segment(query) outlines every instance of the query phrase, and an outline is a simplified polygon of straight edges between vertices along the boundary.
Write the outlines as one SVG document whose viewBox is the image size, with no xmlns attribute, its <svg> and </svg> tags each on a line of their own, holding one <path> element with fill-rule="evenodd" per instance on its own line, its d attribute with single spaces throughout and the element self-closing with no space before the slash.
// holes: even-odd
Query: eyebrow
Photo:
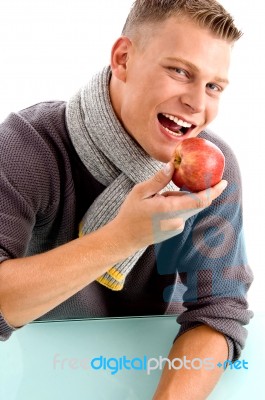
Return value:
<svg viewBox="0 0 265 400">
<path fill-rule="evenodd" d="M 187 67 L 195 72 L 199 72 L 200 71 L 198 67 L 194 64 L 180 57 L 168 57 L 167 56 L 166 61 L 173 62 L 179 62 L 187 66 Z M 229 83 L 228 79 L 216 76 L 214 79 L 215 81 L 227 84 L 229 84 Z"/>
</svg>

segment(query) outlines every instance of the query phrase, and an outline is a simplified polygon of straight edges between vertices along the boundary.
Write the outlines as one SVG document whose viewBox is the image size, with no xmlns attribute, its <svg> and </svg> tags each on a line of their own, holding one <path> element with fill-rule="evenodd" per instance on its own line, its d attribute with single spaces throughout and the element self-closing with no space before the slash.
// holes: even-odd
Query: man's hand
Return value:
<svg viewBox="0 0 265 400">
<path fill-rule="evenodd" d="M 135 186 L 127 197 L 120 209 L 119 213 L 113 222 L 119 225 L 120 229 L 124 234 L 126 241 L 134 246 L 135 250 L 145 247 L 151 244 L 163 241 L 182 232 L 184 228 L 186 219 L 199 212 L 204 208 L 210 205 L 214 199 L 220 195 L 227 185 L 227 181 L 222 181 L 213 187 L 197 193 L 192 193 L 176 191 L 172 192 L 159 193 L 171 180 L 174 169 L 173 162 L 167 164 L 166 168 L 157 172 L 152 178 Z"/>
</svg>

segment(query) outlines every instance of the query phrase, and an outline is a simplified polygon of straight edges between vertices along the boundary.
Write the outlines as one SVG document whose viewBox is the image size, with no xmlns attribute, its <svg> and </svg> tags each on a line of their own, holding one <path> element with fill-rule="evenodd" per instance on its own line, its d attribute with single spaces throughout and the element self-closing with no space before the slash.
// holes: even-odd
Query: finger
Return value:
<svg viewBox="0 0 265 400">
<path fill-rule="evenodd" d="M 168 192 L 164 192 L 160 195 L 165 197 L 174 196 L 182 196 L 186 194 L 188 194 L 191 192 L 183 191 L 166 191 Z"/>
<path fill-rule="evenodd" d="M 216 199 L 223 191 L 226 188 L 227 184 L 227 180 L 223 180 L 219 182 L 219 183 L 212 187 L 206 189 L 197 193 L 190 193 L 189 195 L 195 200 L 197 208 L 205 208 L 211 205 L 212 201 Z"/>
<path fill-rule="evenodd" d="M 228 184 L 229 183 L 225 180 L 222 180 L 212 188 L 215 192 L 214 193 L 216 199 L 223 191 L 224 191 Z"/>
<path fill-rule="evenodd" d="M 223 180 L 216 185 L 210 188 L 197 193 L 189 193 L 185 192 L 185 194 L 181 196 L 168 196 L 168 202 L 169 202 L 168 206 L 171 210 L 175 209 L 178 210 L 182 210 L 185 212 L 194 209 L 203 209 L 209 206 L 215 198 L 216 199 L 223 191 L 227 185 L 227 181 Z"/>
<path fill-rule="evenodd" d="M 172 162 L 170 162 L 166 164 L 164 168 L 160 170 L 148 180 L 139 184 L 135 186 L 135 189 L 141 198 L 149 198 L 153 196 L 162 190 L 171 180 L 173 174 L 174 168 L 174 166 Z"/>
</svg>

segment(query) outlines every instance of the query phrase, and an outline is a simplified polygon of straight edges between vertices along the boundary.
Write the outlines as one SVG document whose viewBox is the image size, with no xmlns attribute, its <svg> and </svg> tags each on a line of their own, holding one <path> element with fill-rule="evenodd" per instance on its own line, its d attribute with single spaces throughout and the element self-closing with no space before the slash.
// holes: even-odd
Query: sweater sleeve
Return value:
<svg viewBox="0 0 265 400">
<path fill-rule="evenodd" d="M 168 274 L 177 269 L 179 279 L 175 285 L 167 288 L 164 292 L 164 301 L 183 302 L 184 312 L 180 314 L 177 320 L 181 326 L 177 336 L 178 337 L 187 331 L 203 324 L 207 325 L 224 334 L 227 340 L 229 351 L 229 359 L 234 360 L 239 357 L 247 336 L 247 330 L 242 326 L 248 324 L 253 313 L 248 310 L 247 293 L 253 277 L 247 261 L 243 229 L 241 179 L 238 165 L 234 155 L 227 145 L 219 139 L 211 134 L 205 132 L 201 136 L 216 143 L 225 154 L 226 162 L 224 177 L 228 182 L 227 188 L 210 206 L 195 216 L 187 220 L 184 232 L 161 245 L 157 253 L 157 264 L 162 274 Z"/>
<path fill-rule="evenodd" d="M 53 199 L 51 195 L 54 188 L 51 187 L 52 175 L 56 178 L 56 162 L 45 140 L 38 134 L 34 128 L 22 115 L 16 114 L 11 114 L 0 126 L 0 241 L 0 263 L 8 259 L 23 257 L 27 254 L 28 247 L 31 239 L 33 230 L 37 220 L 41 221 L 41 217 L 52 205 Z M 12 333 L 15 329 L 8 324 L 0 310 L 0 340 L 6 340 Z M 50 170 L 44 167 L 48 163 L 50 166 Z"/>
</svg>

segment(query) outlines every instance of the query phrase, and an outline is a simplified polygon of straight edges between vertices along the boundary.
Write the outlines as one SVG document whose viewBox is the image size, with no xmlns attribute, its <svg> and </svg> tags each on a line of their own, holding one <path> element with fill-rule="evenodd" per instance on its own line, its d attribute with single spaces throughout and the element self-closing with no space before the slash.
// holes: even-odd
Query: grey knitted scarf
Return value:
<svg viewBox="0 0 265 400">
<path fill-rule="evenodd" d="M 148 179 L 157 171 L 162 168 L 164 164 L 153 159 L 136 143 L 124 129 L 114 112 L 111 103 L 109 93 L 109 85 L 111 74 L 110 67 L 105 67 L 102 72 L 94 76 L 88 85 L 79 90 L 77 94 L 71 98 L 67 105 L 66 112 L 66 120 L 71 139 L 76 150 L 85 166 L 96 179 L 106 187 L 89 208 L 80 223 L 80 236 L 96 230 L 110 221 L 118 214 L 119 208 L 134 185 Z M 147 248 L 143 248 L 132 256 L 114 266 L 110 266 L 109 271 L 97 279 L 97 281 L 113 290 L 122 290 L 125 280 L 124 279 Z M 175 186 L 170 183 L 165 190 L 174 190 Z"/>
</svg>

